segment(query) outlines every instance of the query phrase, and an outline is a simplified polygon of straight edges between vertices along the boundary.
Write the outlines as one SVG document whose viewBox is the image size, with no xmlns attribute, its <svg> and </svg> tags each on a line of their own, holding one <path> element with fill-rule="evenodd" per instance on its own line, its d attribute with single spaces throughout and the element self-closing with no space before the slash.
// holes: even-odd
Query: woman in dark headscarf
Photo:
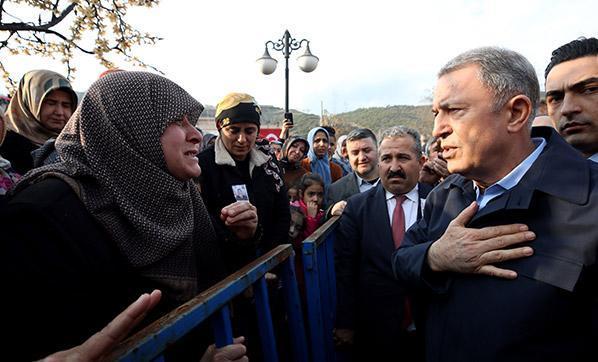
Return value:
<svg viewBox="0 0 598 362">
<path fill-rule="evenodd" d="M 202 152 L 199 156 L 199 163 L 205 174 L 200 181 L 203 199 L 211 215 L 219 215 L 221 207 L 237 200 L 247 200 L 256 206 L 263 234 L 259 243 L 253 245 L 248 243 L 227 248 L 226 257 L 230 269 L 235 270 L 276 246 L 287 242 L 290 216 L 286 191 L 279 166 L 271 155 L 269 145 L 256 143 L 259 132 L 261 116 L 261 109 L 252 96 L 242 93 L 230 93 L 219 102 L 216 109 L 215 120 L 219 133 L 214 146 Z"/>
<path fill-rule="evenodd" d="M 216 140 L 217 136 L 211 133 L 206 133 L 203 138 L 202 150 L 205 150 L 210 147 L 213 146 Z"/>
<path fill-rule="evenodd" d="M 297 182 L 307 171 L 301 166 L 301 162 L 305 157 L 309 149 L 309 144 L 305 138 L 298 136 L 289 136 L 283 145 L 282 150 L 282 157 L 280 161 L 283 171 L 283 177 L 287 190 L 295 186 Z"/>
<path fill-rule="evenodd" d="M 34 341 L 20 358 L 36 359 L 54 351 L 78 344 L 82 338 L 99 329 L 140 294 L 155 289 L 162 289 L 163 299 L 155 314 L 159 315 L 188 300 L 222 275 L 218 273 L 218 255 L 214 246 L 217 235 L 197 189 L 190 180 L 201 173 L 196 157 L 201 141 L 200 133 L 193 126 L 203 109 L 202 105 L 177 85 L 163 77 L 145 72 L 116 72 L 94 82 L 55 144 L 62 162 L 35 169 L 18 184 L 15 193 L 0 214 L 1 229 L 9 231 L 2 244 L 0 270 L 7 280 L 5 293 L 10 294 L 8 324 L 12 338 L 21 343 L 6 343 L 17 346 L 24 341 Z M 220 216 L 234 226 L 222 231 L 229 238 L 251 239 L 257 227 L 255 208 L 250 203 L 237 203 L 224 208 Z M 52 295 L 39 304 L 39 297 Z"/>
<path fill-rule="evenodd" d="M 51 138 L 57 137 L 77 106 L 78 98 L 67 79 L 57 73 L 47 70 L 34 70 L 25 74 L 19 83 L 18 87 L 8 106 L 5 114 L 6 124 L 8 131 L 5 139 L 0 148 L 0 153 L 11 162 L 16 171 L 23 174 L 33 168 L 33 160 L 31 153 Z"/>
</svg>

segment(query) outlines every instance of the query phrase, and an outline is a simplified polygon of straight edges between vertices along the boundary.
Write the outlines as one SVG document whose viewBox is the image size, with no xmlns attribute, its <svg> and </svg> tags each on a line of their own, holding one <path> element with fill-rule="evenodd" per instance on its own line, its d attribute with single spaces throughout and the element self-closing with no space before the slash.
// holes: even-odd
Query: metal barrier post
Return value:
<svg viewBox="0 0 598 362">
<path fill-rule="evenodd" d="M 310 241 L 303 241 L 303 251 L 304 273 L 306 288 L 307 299 L 308 323 L 309 337 L 311 344 L 312 360 L 315 362 L 326 361 L 326 357 L 324 344 L 322 315 L 319 280 L 318 273 L 317 252 L 315 243 Z"/>
<path fill-rule="evenodd" d="M 256 289 L 258 300 L 264 296 L 264 290 L 268 299 L 263 282 L 261 288 L 259 280 L 263 278 L 266 273 L 282 263 L 293 253 L 292 245 L 286 244 L 278 246 L 220 282 L 201 293 L 192 299 L 151 324 L 117 346 L 106 359 L 124 361 L 150 361 L 160 357 L 165 350 L 188 333 L 195 327 L 208 319 L 212 319 L 216 339 L 219 347 L 233 342 L 228 305 L 231 300 L 253 284 Z M 276 349 L 273 339 L 263 338 L 264 343 L 272 342 L 272 348 Z M 265 303 L 257 302 L 267 313 L 269 305 Z M 299 303 L 297 298 L 295 303 Z"/>
<path fill-rule="evenodd" d="M 331 317 L 334 322 L 336 318 L 336 303 L 337 299 L 336 290 L 336 278 L 334 257 L 334 253 L 335 233 L 330 233 L 326 238 L 325 245 L 326 251 L 327 269 L 328 283 L 330 295 Z"/>
<path fill-rule="evenodd" d="M 308 351 L 301 303 L 295 271 L 294 262 L 295 254 L 292 253 L 282 266 L 282 279 L 286 310 L 288 317 L 290 332 L 291 342 L 293 353 L 293 360 L 296 362 L 308 362 Z"/>
<path fill-rule="evenodd" d="M 309 338 L 312 350 L 312 360 L 334 362 L 336 358 L 336 353 L 334 348 L 333 331 L 336 312 L 336 280 L 334 266 L 334 231 L 340 216 L 334 216 L 319 228 L 302 243 L 303 249 L 303 259 L 307 298 L 308 322 Z"/>
<path fill-rule="evenodd" d="M 323 340 L 327 358 L 325 359 L 329 362 L 335 362 L 335 357 L 333 335 L 334 322 L 332 314 L 332 299 L 330 289 L 331 288 L 328 273 L 328 256 L 327 240 L 319 245 L 318 244 L 316 257 L 318 266 L 318 275 L 321 299 L 321 310 L 323 330 Z"/>
<path fill-rule="evenodd" d="M 263 356 L 265 361 L 270 362 L 277 362 L 278 359 L 276 347 L 276 343 L 269 304 L 268 289 L 266 284 L 265 277 L 261 277 L 253 286 L 255 298 L 259 333 Z"/>
<path fill-rule="evenodd" d="M 224 305 L 221 309 L 216 312 L 211 318 L 214 334 L 216 347 L 220 348 L 232 343 L 233 341 L 232 326 L 231 324 L 230 313 L 228 305 Z"/>
</svg>

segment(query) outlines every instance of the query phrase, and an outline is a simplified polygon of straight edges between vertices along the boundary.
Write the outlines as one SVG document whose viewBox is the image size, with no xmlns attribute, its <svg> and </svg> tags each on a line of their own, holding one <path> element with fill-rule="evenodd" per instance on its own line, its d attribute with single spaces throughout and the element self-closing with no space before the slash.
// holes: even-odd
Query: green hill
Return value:
<svg viewBox="0 0 598 362">
<path fill-rule="evenodd" d="M 396 106 L 361 108 L 349 112 L 325 116 L 325 121 L 336 129 L 339 135 L 346 134 L 353 129 L 359 127 L 368 128 L 378 134 L 380 130 L 396 125 L 402 125 L 417 129 L 421 133 L 427 135 L 431 134 L 433 123 L 433 116 L 429 105 L 419 106 L 396 105 Z M 296 110 L 292 110 L 294 118 L 294 127 L 291 133 L 295 135 L 301 135 L 305 136 L 311 128 L 318 126 L 320 121 L 320 116 L 301 112 Z M 262 126 L 281 127 L 284 110 L 273 106 L 266 105 L 261 106 L 262 112 Z M 207 117 L 214 117 L 214 107 L 207 106 L 202 116 Z"/>
<path fill-rule="evenodd" d="M 398 105 L 396 106 L 362 108 L 349 112 L 332 115 L 325 117 L 329 125 L 333 126 L 337 130 L 337 134 L 346 134 L 353 129 L 358 127 L 369 128 L 377 134 L 382 129 L 397 125 L 402 125 L 417 129 L 421 134 L 430 135 L 433 127 L 433 117 L 430 105 L 422 106 L 414 106 Z M 292 134 L 306 135 L 309 130 L 319 124 L 320 118 L 318 115 L 308 114 L 293 110 L 295 127 L 293 128 Z M 281 117 L 284 111 L 280 110 L 279 115 Z M 274 106 L 269 108 L 276 109 Z M 266 115 L 265 109 L 263 114 Z"/>
</svg>

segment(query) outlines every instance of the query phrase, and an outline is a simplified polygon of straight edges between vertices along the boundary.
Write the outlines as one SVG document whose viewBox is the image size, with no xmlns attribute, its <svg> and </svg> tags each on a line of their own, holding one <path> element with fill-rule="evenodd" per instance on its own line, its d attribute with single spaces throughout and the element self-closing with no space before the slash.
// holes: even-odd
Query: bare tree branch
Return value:
<svg viewBox="0 0 598 362">
<path fill-rule="evenodd" d="M 4 12 L 3 8 L 4 10 L 4 4 L 5 0 L 0 0 L 0 24 L 2 21 L 2 17 Z"/>
<path fill-rule="evenodd" d="M 42 25 L 33 25 L 29 23 L 20 22 L 12 23 L 0 23 L 0 31 L 30 31 L 49 32 L 48 30 L 59 23 L 70 13 L 74 10 L 77 5 L 76 3 L 71 3 L 57 18 L 53 14 L 53 18 L 47 23 Z"/>
<path fill-rule="evenodd" d="M 95 56 L 102 65 L 108 68 L 116 66 L 112 59 L 114 55 L 136 66 L 146 67 L 163 74 L 159 69 L 150 65 L 134 56 L 134 47 L 140 45 L 153 45 L 162 38 L 142 32 L 129 24 L 126 19 L 127 12 L 130 7 L 151 7 L 157 4 L 159 0 L 130 1 L 108 0 L 14 0 L 15 3 L 23 4 L 35 10 L 26 12 L 26 17 L 22 19 L 12 15 L 3 8 L 11 2 L 0 0 L 0 35 L 5 30 L 8 34 L 0 42 L 0 59 L 5 59 L 6 55 L 29 55 L 59 58 L 66 69 L 68 79 L 72 79 L 76 71 L 74 64 L 75 51 Z M 10 78 L 10 74 L 0 61 L 0 72 L 9 90 L 13 90 L 14 81 Z M 59 24 L 67 24 L 66 30 L 54 28 Z M 12 22 L 1 21 L 10 17 Z M 96 40 L 88 45 L 87 40 Z"/>
</svg>

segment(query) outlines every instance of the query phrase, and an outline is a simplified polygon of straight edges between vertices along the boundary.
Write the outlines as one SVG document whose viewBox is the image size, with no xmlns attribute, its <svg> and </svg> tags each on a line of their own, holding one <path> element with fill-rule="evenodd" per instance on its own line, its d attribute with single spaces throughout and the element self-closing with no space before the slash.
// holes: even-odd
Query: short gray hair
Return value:
<svg viewBox="0 0 598 362">
<path fill-rule="evenodd" d="M 410 137 L 414 140 L 414 144 L 413 150 L 418 158 L 422 156 L 422 147 L 420 141 L 420 135 L 418 131 L 414 129 L 408 127 L 402 126 L 395 126 L 382 130 L 380 136 L 378 146 L 380 146 L 385 139 L 401 137 Z"/>
<path fill-rule="evenodd" d="M 508 100 L 517 95 L 522 94 L 528 97 L 532 104 L 532 111 L 528 119 L 528 123 L 531 127 L 539 101 L 540 90 L 537 75 L 532 65 L 525 57 L 518 53 L 507 49 L 496 47 L 482 47 L 467 51 L 450 60 L 438 73 L 438 77 L 473 64 L 479 65 L 478 80 L 494 94 L 493 110 L 497 111 L 508 102 Z"/>
</svg>

